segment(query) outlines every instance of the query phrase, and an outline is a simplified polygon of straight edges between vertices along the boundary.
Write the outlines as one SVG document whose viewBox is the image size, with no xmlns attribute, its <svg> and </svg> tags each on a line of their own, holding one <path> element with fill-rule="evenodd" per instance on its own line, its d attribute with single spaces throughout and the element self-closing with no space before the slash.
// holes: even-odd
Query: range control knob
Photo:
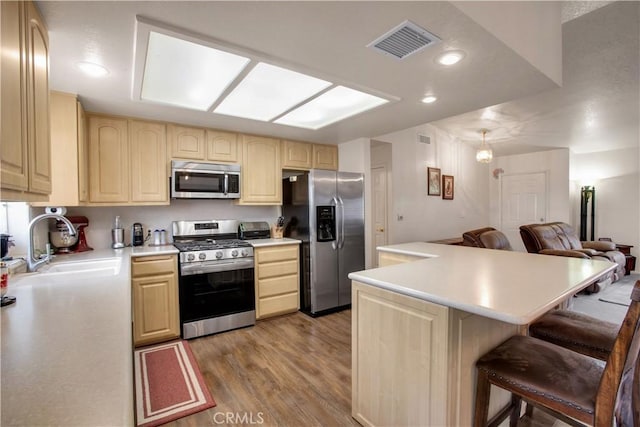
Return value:
<svg viewBox="0 0 640 427">
<path fill-rule="evenodd" d="M 206 254 L 204 253 L 199 253 L 199 259 L 201 260 L 205 260 L 206 258 Z"/>
<path fill-rule="evenodd" d="M 235 248 L 231 253 L 232 257 L 236 257 L 238 256 L 238 252 Z"/>
<path fill-rule="evenodd" d="M 190 262 L 195 260 L 195 255 L 191 253 L 187 255 L 187 261 L 189 261 Z"/>
<path fill-rule="evenodd" d="M 243 257 L 247 257 L 249 254 L 247 249 L 243 249 L 241 252 L 241 254 Z"/>
<path fill-rule="evenodd" d="M 222 251 L 216 251 L 215 255 L 216 259 L 221 259 L 223 255 Z"/>
</svg>

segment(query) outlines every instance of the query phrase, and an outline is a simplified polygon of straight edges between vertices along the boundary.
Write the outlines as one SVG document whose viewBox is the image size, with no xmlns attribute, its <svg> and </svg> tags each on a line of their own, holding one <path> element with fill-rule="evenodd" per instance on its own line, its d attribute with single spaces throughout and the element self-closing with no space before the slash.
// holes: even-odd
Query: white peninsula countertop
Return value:
<svg viewBox="0 0 640 427">
<path fill-rule="evenodd" d="M 17 298 L 16 304 L 1 308 L 2 351 L 1 364 L 1 382 L 2 410 L 0 424 L 18 426 L 52 425 L 61 426 L 133 426 L 133 353 L 131 307 L 130 256 L 156 255 L 177 252 L 174 246 L 96 250 L 70 255 L 57 256 L 49 266 L 43 266 L 38 273 L 19 274 L 10 278 L 8 294 Z M 75 271 L 78 265 L 87 270 Z"/>
<path fill-rule="evenodd" d="M 246 240 L 255 248 L 275 246 L 295 244 L 300 244 L 301 242 L 300 240 L 288 238 L 281 238 L 279 239 L 270 238 L 266 239 L 252 239 Z"/>
<path fill-rule="evenodd" d="M 418 242 L 377 247 L 378 251 L 423 258 L 411 262 L 351 273 L 350 279 L 405 295 L 512 324 L 526 325 L 588 285 L 600 276 L 614 269 L 615 264 L 604 261 L 496 250 Z"/>
</svg>

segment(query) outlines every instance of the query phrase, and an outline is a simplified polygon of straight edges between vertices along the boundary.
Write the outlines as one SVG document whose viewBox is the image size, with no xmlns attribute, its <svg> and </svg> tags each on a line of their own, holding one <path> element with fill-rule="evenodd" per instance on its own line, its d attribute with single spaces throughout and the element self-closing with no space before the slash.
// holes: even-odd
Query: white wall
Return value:
<svg viewBox="0 0 640 427">
<path fill-rule="evenodd" d="M 560 149 L 534 153 L 500 157 L 495 158 L 491 165 L 491 170 L 502 168 L 505 174 L 520 174 L 542 172 L 546 172 L 548 179 L 547 185 L 548 193 L 547 217 L 544 222 L 561 221 L 576 226 L 571 220 L 569 190 L 569 149 Z M 500 180 L 491 178 L 490 183 L 490 225 L 500 230 Z M 511 241 L 512 248 L 525 252 L 524 246 L 521 241 Z"/>
<path fill-rule="evenodd" d="M 582 154 L 572 154 L 570 171 L 571 187 L 571 203 L 572 209 L 571 216 L 573 223 L 579 226 L 580 216 L 580 188 L 585 185 L 593 185 L 595 189 L 595 238 L 604 237 L 610 237 L 616 243 L 633 245 L 632 254 L 638 257 L 640 253 L 640 149 L 636 147 L 602 152 Z M 636 272 L 640 269 L 637 265 Z"/>
<path fill-rule="evenodd" d="M 451 3 L 516 52 L 557 84 L 562 86 L 562 45 L 561 6 L 560 2 L 544 1 L 514 2 L 455 1 Z"/>
<path fill-rule="evenodd" d="M 475 149 L 437 128 L 431 125 L 427 124 L 378 137 L 374 139 L 392 144 L 393 211 L 389 212 L 390 243 L 400 243 L 414 241 L 426 241 L 447 238 L 460 237 L 464 231 L 485 226 L 489 223 L 489 166 L 475 161 Z M 441 174 L 454 175 L 454 200 L 444 200 L 439 196 L 427 196 L 427 167 L 436 167 L 441 169 Z M 431 143 L 427 145 L 418 141 L 418 133 L 430 137 Z"/>
</svg>

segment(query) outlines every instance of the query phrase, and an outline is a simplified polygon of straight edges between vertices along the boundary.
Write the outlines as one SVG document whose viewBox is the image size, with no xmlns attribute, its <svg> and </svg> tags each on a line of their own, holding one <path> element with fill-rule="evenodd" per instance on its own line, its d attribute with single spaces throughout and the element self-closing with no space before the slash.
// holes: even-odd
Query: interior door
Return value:
<svg viewBox="0 0 640 427">
<path fill-rule="evenodd" d="M 500 229 L 508 238 L 514 250 L 526 252 L 519 231 L 520 225 L 545 222 L 547 217 L 547 206 L 546 173 L 540 173 L 505 175 L 501 176 L 501 206 L 500 210 L 501 224 Z"/>
<path fill-rule="evenodd" d="M 372 257 L 373 267 L 378 267 L 378 262 L 376 248 L 387 244 L 387 193 L 387 170 L 385 166 L 371 168 L 372 191 L 373 195 L 372 200 L 373 204 L 372 208 L 373 216 L 373 235 L 371 253 L 375 255 Z"/>
</svg>

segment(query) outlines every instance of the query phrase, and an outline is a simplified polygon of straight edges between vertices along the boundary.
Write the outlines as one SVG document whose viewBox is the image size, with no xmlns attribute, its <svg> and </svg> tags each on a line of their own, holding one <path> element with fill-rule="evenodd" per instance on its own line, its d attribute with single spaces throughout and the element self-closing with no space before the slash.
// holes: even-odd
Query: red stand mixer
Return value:
<svg viewBox="0 0 640 427">
<path fill-rule="evenodd" d="M 86 240 L 85 228 L 88 226 L 89 222 L 87 217 L 83 216 L 67 216 L 67 218 L 73 225 L 76 230 L 76 235 L 74 240 L 73 236 L 69 236 L 66 225 L 61 221 L 56 221 L 56 231 L 50 231 L 49 235 L 51 244 L 55 247 L 55 254 L 64 254 L 75 253 L 93 250 L 93 248 L 89 247 Z"/>
</svg>

